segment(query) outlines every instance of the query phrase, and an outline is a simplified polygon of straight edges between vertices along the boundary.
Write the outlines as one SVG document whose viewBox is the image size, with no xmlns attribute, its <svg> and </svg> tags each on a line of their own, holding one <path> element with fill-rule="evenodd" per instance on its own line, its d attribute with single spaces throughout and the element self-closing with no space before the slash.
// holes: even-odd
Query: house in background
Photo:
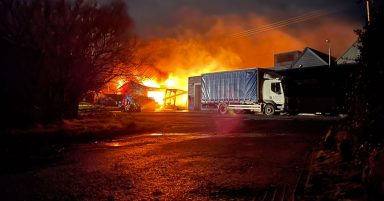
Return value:
<svg viewBox="0 0 384 201">
<path fill-rule="evenodd" d="M 329 66 L 329 59 L 331 60 L 331 64 L 334 64 L 336 60 L 334 57 L 329 58 L 329 55 L 325 53 L 319 51 L 312 48 L 306 47 L 302 52 L 298 50 L 294 51 L 287 52 L 275 54 L 274 57 L 274 70 L 277 71 L 282 71 L 291 69 L 295 69 L 311 67 L 328 66 Z"/>
<path fill-rule="evenodd" d="M 357 40 L 339 59 L 338 58 L 336 62 L 338 65 L 349 64 L 356 64 L 358 63 L 357 59 L 359 58 L 361 51 L 360 53 L 359 46 L 361 45 Z"/>
<path fill-rule="evenodd" d="M 320 67 L 350 64 L 358 64 L 357 60 L 360 55 L 360 51 L 359 48 L 360 44 L 357 40 L 351 47 L 347 49 L 345 53 L 337 59 L 333 57 L 329 58 L 328 54 L 321 52 L 312 48 L 306 47 L 302 52 L 297 50 L 288 52 L 280 53 L 274 55 L 274 69 L 277 71 L 292 69 L 304 68 L 311 67 Z M 329 60 L 331 60 L 331 65 L 329 65 Z"/>
<path fill-rule="evenodd" d="M 354 82 L 358 66 L 357 62 L 355 61 L 359 53 L 356 42 L 338 59 L 336 59 L 325 53 L 319 51 L 312 48 L 306 47 L 300 57 L 289 66 L 283 69 L 279 68 L 275 68 L 276 72 L 284 77 L 283 82 L 284 83 L 286 99 L 290 110 L 294 113 L 300 112 L 309 113 L 317 113 L 334 114 L 342 112 L 348 112 L 348 104 L 350 104 L 351 93 L 350 89 Z"/>
<path fill-rule="evenodd" d="M 314 49 L 307 47 L 306 47 L 300 57 L 291 65 L 291 69 L 303 68 L 312 67 L 325 66 L 329 66 L 329 55 Z M 335 63 L 336 59 L 333 57 L 330 58 L 331 65 Z"/>
<path fill-rule="evenodd" d="M 302 52 L 297 50 L 295 51 L 293 51 L 276 54 L 274 56 L 274 66 L 275 70 L 281 70 L 290 68 L 295 61 L 302 55 Z"/>
</svg>

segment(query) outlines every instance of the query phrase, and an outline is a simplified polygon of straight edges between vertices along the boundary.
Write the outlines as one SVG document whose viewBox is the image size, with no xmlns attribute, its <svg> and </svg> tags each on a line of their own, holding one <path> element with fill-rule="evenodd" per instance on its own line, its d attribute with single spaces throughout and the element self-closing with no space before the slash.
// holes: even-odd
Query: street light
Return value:
<svg viewBox="0 0 384 201">
<path fill-rule="evenodd" d="M 328 47 L 328 64 L 330 68 L 331 65 L 331 49 L 330 40 L 326 39 L 325 42 L 327 43 Z"/>
<path fill-rule="evenodd" d="M 371 20 L 370 17 L 370 1 L 368 0 L 366 0 L 366 4 L 367 16 L 367 22 L 369 25 Z"/>
</svg>

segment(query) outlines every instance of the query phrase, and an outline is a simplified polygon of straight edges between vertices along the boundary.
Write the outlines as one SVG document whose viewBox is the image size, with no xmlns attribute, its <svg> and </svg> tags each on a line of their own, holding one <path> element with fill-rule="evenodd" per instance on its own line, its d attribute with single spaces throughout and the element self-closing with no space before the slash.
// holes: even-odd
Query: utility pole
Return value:
<svg viewBox="0 0 384 201">
<path fill-rule="evenodd" d="M 330 40 L 326 39 L 325 42 L 327 43 L 328 47 L 328 64 L 330 68 L 331 65 L 331 51 Z"/>
</svg>

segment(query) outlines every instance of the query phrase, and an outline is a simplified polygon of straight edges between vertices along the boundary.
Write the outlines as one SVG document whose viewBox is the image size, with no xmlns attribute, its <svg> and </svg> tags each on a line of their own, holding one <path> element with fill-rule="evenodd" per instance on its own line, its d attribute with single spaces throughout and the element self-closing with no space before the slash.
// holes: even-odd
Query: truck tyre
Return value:
<svg viewBox="0 0 384 201">
<path fill-rule="evenodd" d="M 228 108 L 227 104 L 223 103 L 220 103 L 218 106 L 218 112 L 221 114 L 226 114 L 228 112 Z"/>
<path fill-rule="evenodd" d="M 267 115 L 273 115 L 275 113 L 275 109 L 273 105 L 271 104 L 267 104 L 266 106 L 265 104 L 264 110 L 264 114 Z"/>
</svg>

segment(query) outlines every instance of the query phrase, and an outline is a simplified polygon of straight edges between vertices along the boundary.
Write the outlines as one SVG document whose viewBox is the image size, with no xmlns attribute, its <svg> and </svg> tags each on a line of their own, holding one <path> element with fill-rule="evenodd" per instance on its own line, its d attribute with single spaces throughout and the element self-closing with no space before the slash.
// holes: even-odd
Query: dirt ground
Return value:
<svg viewBox="0 0 384 201">
<path fill-rule="evenodd" d="M 65 122 L 63 125 L 37 128 L 29 131 L 12 131 L 2 142 L 2 157 L 7 162 L 2 166 L 0 174 L 0 200 L 292 200 L 299 180 L 307 164 L 312 147 L 338 118 L 315 116 L 257 116 L 245 114 L 221 116 L 207 113 L 171 113 L 173 112 L 131 114 L 118 112 L 104 113 L 83 114 L 81 120 Z"/>
</svg>

